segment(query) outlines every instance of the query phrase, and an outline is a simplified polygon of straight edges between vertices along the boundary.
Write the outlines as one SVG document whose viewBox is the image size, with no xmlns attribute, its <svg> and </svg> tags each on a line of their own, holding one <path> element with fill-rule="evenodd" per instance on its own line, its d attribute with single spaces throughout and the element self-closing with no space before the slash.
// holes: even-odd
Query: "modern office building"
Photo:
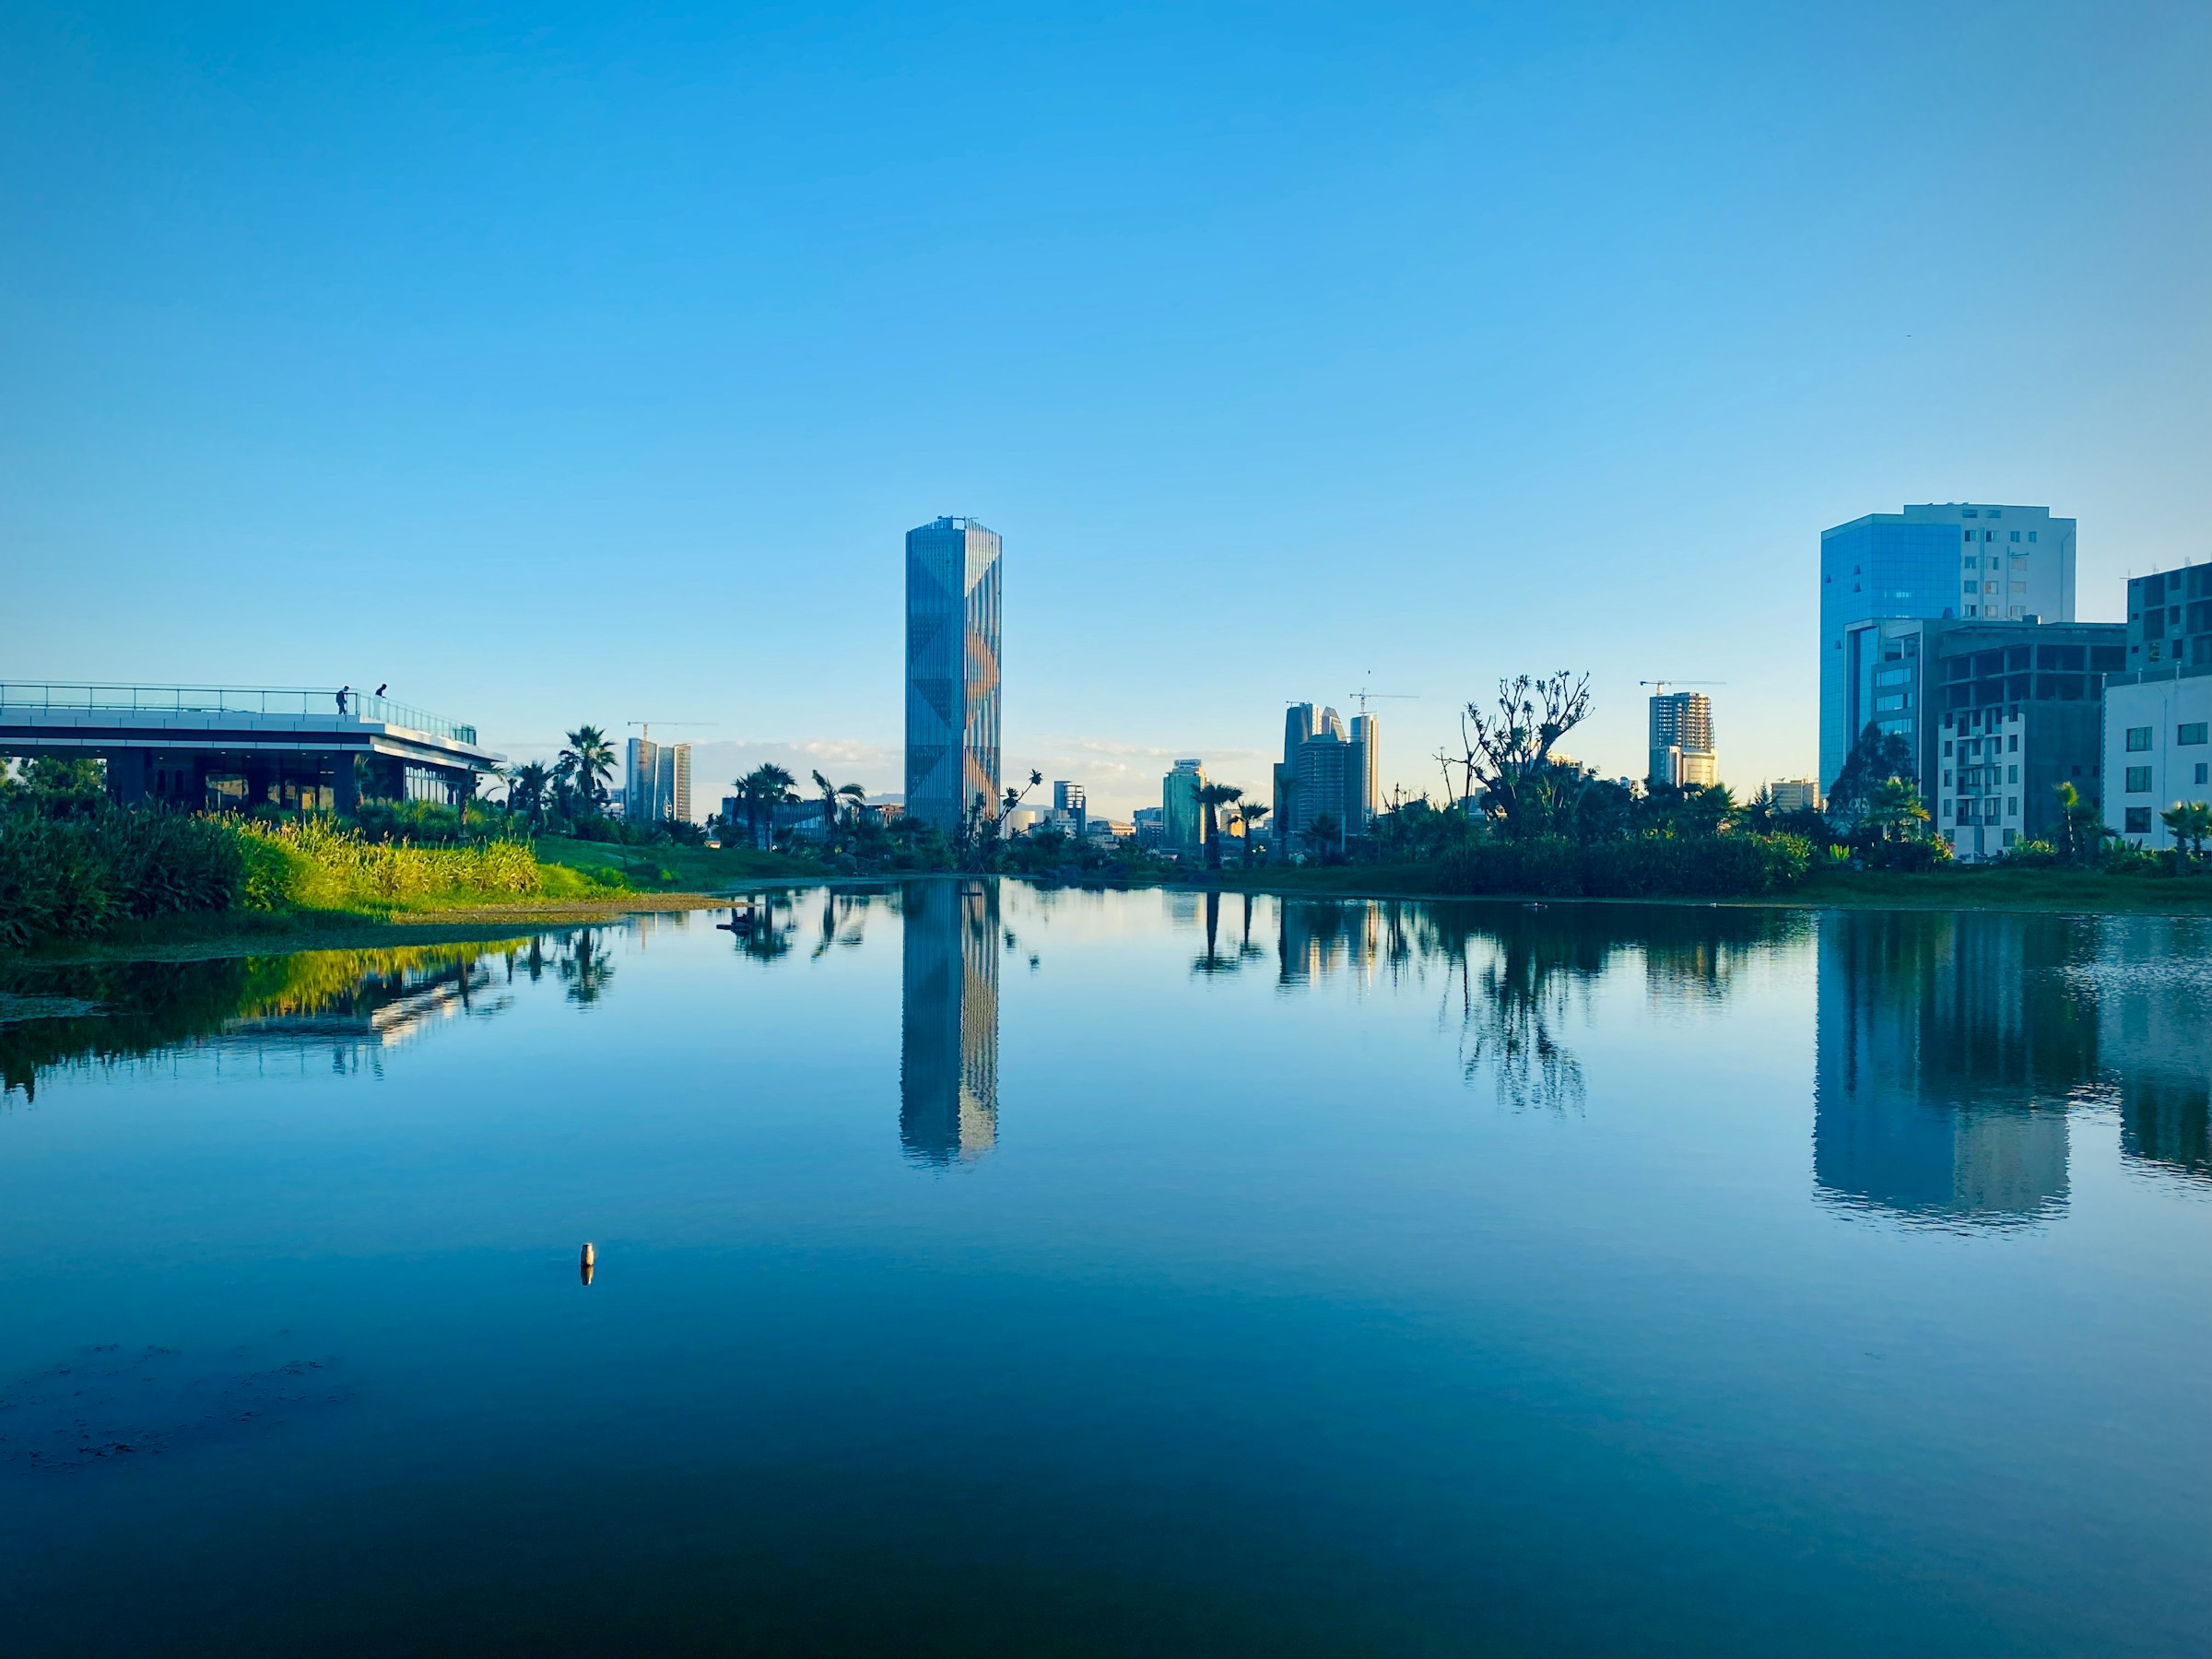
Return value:
<svg viewBox="0 0 2212 1659">
<path fill-rule="evenodd" d="M 1087 795 L 1084 786 L 1079 783 L 1063 780 L 1054 782 L 1053 787 L 1053 806 L 1056 820 L 1072 835 L 1081 837 L 1086 832 L 1087 818 Z"/>
<path fill-rule="evenodd" d="M 1825 801 L 1820 786 L 1815 779 L 1777 780 L 1768 786 L 1774 811 L 1781 812 L 1821 809 Z"/>
<path fill-rule="evenodd" d="M 900 1138 L 905 1156 L 918 1162 L 940 1165 L 973 1160 L 994 1146 L 998 1114 L 998 963 L 1001 932 L 996 882 L 936 880 L 910 882 L 901 891 L 902 948 Z"/>
<path fill-rule="evenodd" d="M 1131 831 L 1137 844 L 1141 847 L 1149 849 L 1163 846 L 1165 840 L 1165 816 L 1162 808 L 1146 807 L 1135 809 L 1131 821 Z"/>
<path fill-rule="evenodd" d="M 1297 847 L 1320 818 L 1325 816 L 1335 821 L 1340 835 L 1363 834 L 1379 809 L 1379 724 L 1375 715 L 1356 715 L 1348 732 L 1336 710 L 1302 702 L 1289 705 L 1286 712 L 1283 759 L 1273 768 L 1272 830 L 1278 846 Z"/>
<path fill-rule="evenodd" d="M 1824 788 L 1831 786 L 1856 738 L 1869 722 L 1900 733 L 1907 729 L 1888 690 L 1877 690 L 1873 679 L 1881 664 L 1879 623 L 1897 618 L 2070 622 L 2076 618 L 2076 524 L 2038 507 L 1953 503 L 1908 506 L 1901 512 L 1871 514 L 1822 532 L 1820 559 L 1819 779 Z"/>
<path fill-rule="evenodd" d="M 941 517 L 906 535 L 907 693 L 905 765 L 905 811 L 950 833 L 978 796 L 995 804 L 1000 786 L 1001 538 L 971 518 Z"/>
<path fill-rule="evenodd" d="M 1191 850 L 1204 845 L 1203 812 L 1197 795 L 1206 780 L 1203 766 L 1197 758 L 1177 760 L 1162 780 L 1161 845 L 1170 850 Z"/>
<path fill-rule="evenodd" d="M 156 801 L 183 810 L 249 810 L 266 804 L 290 810 L 353 812 L 361 800 L 416 800 L 453 806 L 473 797 L 478 779 L 505 759 L 479 746 L 476 727 L 349 688 L 328 688 L 147 686 L 100 683 L 0 682 L 0 755 L 101 759 L 111 796 L 124 806 Z"/>
<path fill-rule="evenodd" d="M 640 737 L 629 739 L 626 746 L 623 794 L 625 818 L 650 824 L 670 819 L 689 823 L 691 817 L 691 746 L 688 743 L 663 745 Z"/>
<path fill-rule="evenodd" d="M 1649 707 L 1649 753 L 1648 783 L 1683 788 L 1711 787 L 1717 780 L 1717 760 L 1713 747 L 1713 731 L 1710 699 L 1700 692 L 1687 691 L 1653 695 Z"/>
<path fill-rule="evenodd" d="M 1868 679 L 1884 729 L 1906 739 L 1913 758 L 1914 778 L 1932 814 L 1933 826 L 1967 862 L 1994 855 L 2021 839 L 2052 841 L 2061 834 L 2057 784 L 2070 781 L 2085 798 L 2096 798 L 2100 789 L 2100 721 L 2106 679 L 2124 660 L 2124 633 L 2119 624 L 1994 622 L 1901 618 L 1853 628 L 1853 650 L 1868 665 Z"/>
</svg>

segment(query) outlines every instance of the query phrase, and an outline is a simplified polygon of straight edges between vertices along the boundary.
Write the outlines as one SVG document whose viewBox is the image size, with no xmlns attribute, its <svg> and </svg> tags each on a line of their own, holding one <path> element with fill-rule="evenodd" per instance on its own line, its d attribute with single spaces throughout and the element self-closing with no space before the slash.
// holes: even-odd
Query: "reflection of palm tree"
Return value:
<svg viewBox="0 0 2212 1659">
<path fill-rule="evenodd" d="M 1582 1109 L 1586 1090 L 1578 1058 L 1553 1036 L 1552 1019 L 1566 1013 L 1578 981 L 1562 972 L 1568 964 L 1559 956 L 1547 957 L 1535 939 L 1525 935 L 1502 939 L 1477 986 L 1471 963 L 1463 956 L 1460 965 L 1463 1025 L 1463 1064 L 1470 1079 L 1487 1070 L 1494 1076 L 1500 1101 L 1521 1111 L 1535 1104 L 1555 1112 Z"/>
<path fill-rule="evenodd" d="M 1205 895 L 1205 923 L 1206 943 L 1205 952 L 1193 963 L 1194 971 L 1210 974 L 1240 967 L 1240 956 L 1225 959 L 1220 956 L 1218 944 L 1220 896 L 1218 890 L 1208 890 Z M 1249 907 L 1250 900 L 1247 895 L 1246 902 Z"/>
<path fill-rule="evenodd" d="M 559 977 L 568 984 L 568 999 L 586 1006 L 597 1001 L 614 974 L 614 965 L 602 949 L 597 929 L 585 929 L 573 935 L 564 935 L 561 942 L 567 948 L 559 965 Z"/>
</svg>

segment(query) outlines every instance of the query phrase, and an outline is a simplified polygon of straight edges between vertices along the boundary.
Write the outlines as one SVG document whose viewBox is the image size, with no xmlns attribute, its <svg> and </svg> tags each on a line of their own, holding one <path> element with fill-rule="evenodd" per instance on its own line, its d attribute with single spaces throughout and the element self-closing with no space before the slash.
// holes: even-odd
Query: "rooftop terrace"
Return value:
<svg viewBox="0 0 2212 1659">
<path fill-rule="evenodd" d="M 476 747 L 477 728 L 397 701 L 346 688 L 342 705 L 339 688 L 279 688 L 0 681 L 0 712 L 174 714 L 184 715 L 227 714 L 312 720 L 323 729 L 341 724 L 394 728 Z"/>
</svg>

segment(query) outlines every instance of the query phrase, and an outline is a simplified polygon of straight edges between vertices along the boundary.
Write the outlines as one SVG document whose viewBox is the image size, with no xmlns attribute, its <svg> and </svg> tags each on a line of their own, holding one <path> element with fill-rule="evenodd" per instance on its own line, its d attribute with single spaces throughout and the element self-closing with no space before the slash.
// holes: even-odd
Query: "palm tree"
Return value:
<svg viewBox="0 0 2212 1659">
<path fill-rule="evenodd" d="M 1304 837 L 1311 851 L 1325 860 L 1327 853 L 1337 845 L 1339 839 L 1340 822 L 1335 816 L 1327 813 L 1320 813 L 1314 817 L 1304 832 Z"/>
<path fill-rule="evenodd" d="M 1242 832 L 1244 867 L 1249 870 L 1253 864 L 1253 852 L 1257 832 L 1263 821 L 1270 815 L 1271 809 L 1268 806 L 1256 800 L 1245 799 L 1237 804 L 1236 816 Z"/>
<path fill-rule="evenodd" d="M 1197 792 L 1197 801 L 1202 809 L 1206 862 L 1208 870 L 1218 870 L 1221 867 L 1218 808 L 1241 801 L 1243 793 L 1241 788 L 1221 783 L 1209 782 L 1201 785 Z"/>
<path fill-rule="evenodd" d="M 821 794 L 825 849 L 831 844 L 841 810 L 849 813 L 865 800 L 865 787 L 853 782 L 835 786 L 821 771 L 816 769 L 811 771 L 812 781 Z M 844 807 L 844 803 L 851 803 L 851 807 Z"/>
<path fill-rule="evenodd" d="M 576 802 L 585 813 L 596 813 L 606 799 L 606 782 L 614 770 L 616 758 L 611 745 L 600 729 L 587 724 L 566 735 L 566 745 L 559 757 L 558 774 L 571 786 Z"/>
<path fill-rule="evenodd" d="M 773 763 L 764 763 L 735 781 L 735 787 L 745 807 L 750 842 L 757 851 L 761 843 L 759 830 L 763 816 L 768 819 L 772 841 L 774 807 L 796 801 L 794 775 L 785 769 Z"/>
<path fill-rule="evenodd" d="M 1862 828 L 1871 829 L 1881 841 L 1912 840 L 1931 816 L 1914 784 L 1900 776 L 1892 776 L 1874 785 L 1866 794 L 1859 822 Z"/>
<path fill-rule="evenodd" d="M 2095 803 L 2084 798 L 2075 784 L 2068 781 L 2063 781 L 2055 786 L 2061 807 L 2061 854 L 2070 862 L 2087 862 L 2109 833 L 2102 823 L 2100 810 Z"/>
<path fill-rule="evenodd" d="M 2212 806 L 2194 802 L 2178 802 L 2161 812 L 2161 819 L 2186 857 L 2194 861 L 2203 856 L 2205 841 L 2212 833 Z"/>
<path fill-rule="evenodd" d="M 542 762 L 532 761 L 514 768 L 508 779 L 508 809 L 511 815 L 520 814 L 535 831 L 545 816 L 552 777 L 550 770 Z"/>
</svg>

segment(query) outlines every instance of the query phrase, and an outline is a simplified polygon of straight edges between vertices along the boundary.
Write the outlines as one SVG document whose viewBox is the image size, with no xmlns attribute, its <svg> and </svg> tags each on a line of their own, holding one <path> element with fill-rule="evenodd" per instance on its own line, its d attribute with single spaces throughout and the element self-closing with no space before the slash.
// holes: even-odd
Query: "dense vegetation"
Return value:
<svg viewBox="0 0 2212 1659">
<path fill-rule="evenodd" d="M 594 876 L 540 864 L 527 842 L 481 831 L 473 839 L 438 845 L 388 839 L 324 818 L 276 819 L 117 807 L 108 801 L 95 768 L 39 760 L 0 790 L 0 946 L 18 947 L 48 938 L 89 938 L 126 923 L 236 912 L 317 911 L 381 913 L 453 903 L 587 896 L 624 885 L 617 876 Z"/>
</svg>

